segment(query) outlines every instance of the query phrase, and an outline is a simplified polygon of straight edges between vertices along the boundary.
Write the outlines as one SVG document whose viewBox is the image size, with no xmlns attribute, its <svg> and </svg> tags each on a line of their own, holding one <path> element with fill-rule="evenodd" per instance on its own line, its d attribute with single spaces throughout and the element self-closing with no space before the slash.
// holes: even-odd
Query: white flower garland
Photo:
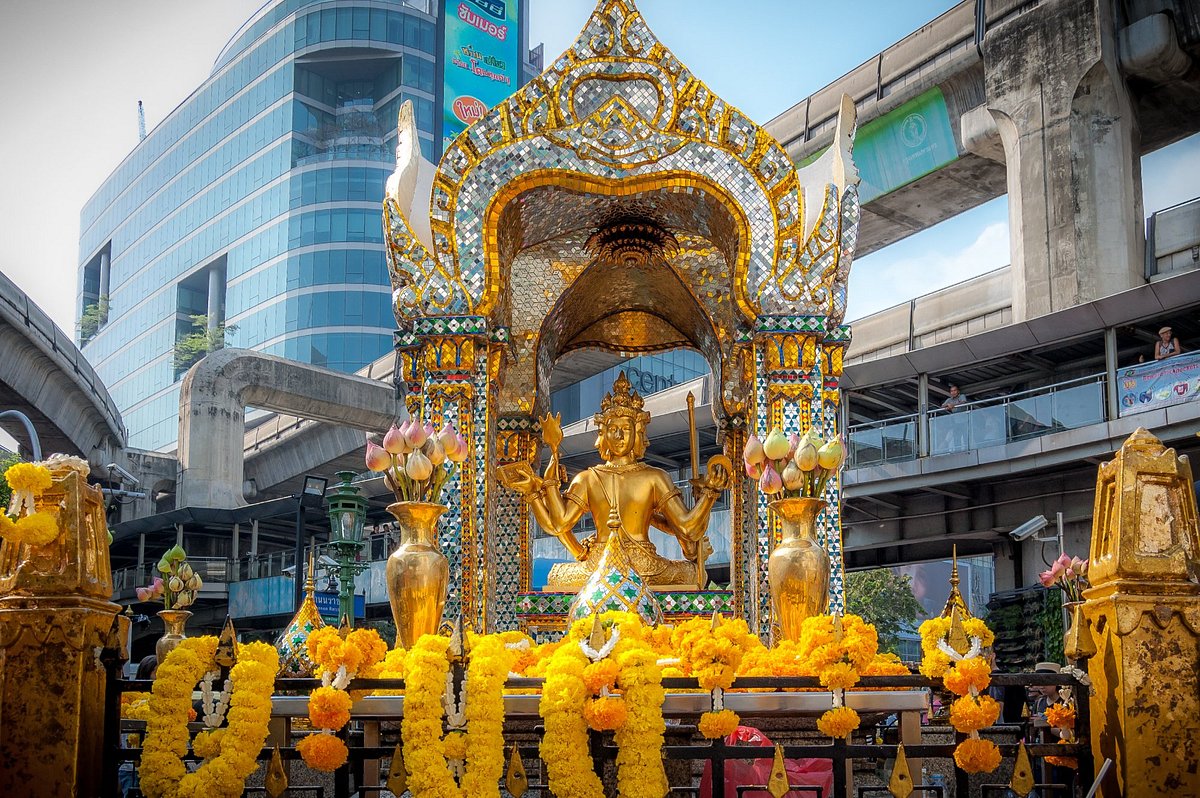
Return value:
<svg viewBox="0 0 1200 798">
<path fill-rule="evenodd" d="M 587 639 L 580 639 L 579 644 L 582 651 L 592 662 L 596 662 L 607 657 L 612 652 L 620 638 L 620 631 L 618 627 L 614 625 L 611 631 L 611 635 L 603 646 L 598 650 L 591 647 Z"/>
<path fill-rule="evenodd" d="M 232 691 L 232 683 L 230 678 L 225 678 L 222 689 L 215 697 L 212 689 L 214 681 L 219 677 L 219 671 L 208 671 L 201 682 L 201 700 L 202 718 L 205 728 L 211 730 L 220 726 L 228 709 Z"/>
</svg>

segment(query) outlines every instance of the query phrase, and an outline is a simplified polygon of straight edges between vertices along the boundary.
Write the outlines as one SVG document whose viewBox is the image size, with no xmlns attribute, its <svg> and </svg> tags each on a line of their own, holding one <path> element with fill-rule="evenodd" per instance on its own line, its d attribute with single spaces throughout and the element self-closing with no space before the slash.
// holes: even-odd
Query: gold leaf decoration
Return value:
<svg viewBox="0 0 1200 798">
<path fill-rule="evenodd" d="M 522 798 L 528 788 L 528 780 L 517 745 L 514 743 L 511 748 L 510 759 L 505 780 L 505 788 L 513 798 Z"/>
<path fill-rule="evenodd" d="M 889 792 L 896 798 L 908 798 L 914 791 L 913 782 L 902 742 L 898 747 L 894 765 L 888 785 Z"/>
<path fill-rule="evenodd" d="M 289 781 L 283 765 L 279 747 L 276 745 L 269 761 L 264 780 L 264 786 L 269 798 L 280 798 L 288 788 Z"/>
</svg>

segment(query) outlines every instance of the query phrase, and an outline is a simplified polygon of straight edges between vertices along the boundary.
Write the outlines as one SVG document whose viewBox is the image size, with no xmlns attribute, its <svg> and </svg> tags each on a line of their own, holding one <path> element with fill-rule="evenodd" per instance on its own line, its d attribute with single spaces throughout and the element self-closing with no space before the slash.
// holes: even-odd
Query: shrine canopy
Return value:
<svg viewBox="0 0 1200 798">
<path fill-rule="evenodd" d="M 816 163 L 798 171 L 781 145 L 767 131 L 708 89 L 650 30 L 632 0 L 601 0 L 572 46 L 537 77 L 465 130 L 446 150 L 436 167 L 421 157 L 410 107 L 401 110 L 396 172 L 389 181 L 384 213 L 396 316 L 402 328 L 432 317 L 473 317 L 489 330 L 504 329 L 514 355 L 501 404 L 513 412 L 529 412 L 533 395 L 545 396 L 552 363 L 571 350 L 591 347 L 632 354 L 690 345 L 703 353 L 721 377 L 726 413 L 744 411 L 746 383 L 736 350 L 766 317 L 813 318 L 819 331 L 835 331 L 845 314 L 847 280 L 858 223 L 857 172 L 851 158 L 854 104 L 844 97 L 833 144 Z"/>
</svg>

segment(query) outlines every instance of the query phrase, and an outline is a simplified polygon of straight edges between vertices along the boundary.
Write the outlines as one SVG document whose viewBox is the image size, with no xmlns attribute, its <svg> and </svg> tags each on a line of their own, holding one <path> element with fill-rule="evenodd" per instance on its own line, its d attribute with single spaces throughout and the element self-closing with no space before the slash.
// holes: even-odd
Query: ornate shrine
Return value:
<svg viewBox="0 0 1200 798">
<path fill-rule="evenodd" d="M 839 381 L 850 330 L 842 324 L 858 219 L 857 174 L 851 159 L 854 105 L 844 98 L 834 145 L 812 166 L 798 171 L 775 138 L 703 85 L 655 36 L 629 0 L 606 0 L 598 5 L 575 43 L 542 74 L 458 136 L 436 167 L 420 156 L 411 112 L 401 112 L 397 170 L 389 181 L 384 213 L 404 383 L 410 412 L 461 429 L 472 447 L 442 526 L 441 546 L 450 559 L 452 583 L 445 616 L 462 615 L 486 630 L 555 621 L 570 594 L 531 593 L 530 508 L 498 484 L 497 467 L 538 458 L 539 418 L 547 411 L 551 370 L 562 356 L 583 348 L 636 354 L 690 346 L 707 357 L 717 386 L 712 408 L 725 452 L 737 463 L 748 435 L 775 427 L 802 432 L 814 426 L 826 439 L 837 435 Z M 729 591 L 667 591 L 663 606 L 685 615 L 719 609 L 745 618 L 764 635 L 770 623 L 766 562 L 779 530 L 752 481 L 736 476 L 732 493 L 732 584 Z M 818 531 L 832 559 L 831 606 L 840 610 L 843 595 L 838 481 L 830 479 Z"/>
</svg>

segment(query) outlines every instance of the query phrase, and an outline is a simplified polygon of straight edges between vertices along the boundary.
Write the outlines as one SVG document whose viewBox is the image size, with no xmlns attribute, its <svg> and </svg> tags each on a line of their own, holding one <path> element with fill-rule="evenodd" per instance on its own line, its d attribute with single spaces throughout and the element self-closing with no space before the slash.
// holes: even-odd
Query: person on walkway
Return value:
<svg viewBox="0 0 1200 798">
<path fill-rule="evenodd" d="M 1164 326 L 1158 331 L 1159 339 L 1154 346 L 1154 358 L 1156 361 L 1165 359 L 1179 354 L 1183 351 L 1177 338 L 1173 336 L 1172 328 L 1168 326 Z"/>
</svg>

